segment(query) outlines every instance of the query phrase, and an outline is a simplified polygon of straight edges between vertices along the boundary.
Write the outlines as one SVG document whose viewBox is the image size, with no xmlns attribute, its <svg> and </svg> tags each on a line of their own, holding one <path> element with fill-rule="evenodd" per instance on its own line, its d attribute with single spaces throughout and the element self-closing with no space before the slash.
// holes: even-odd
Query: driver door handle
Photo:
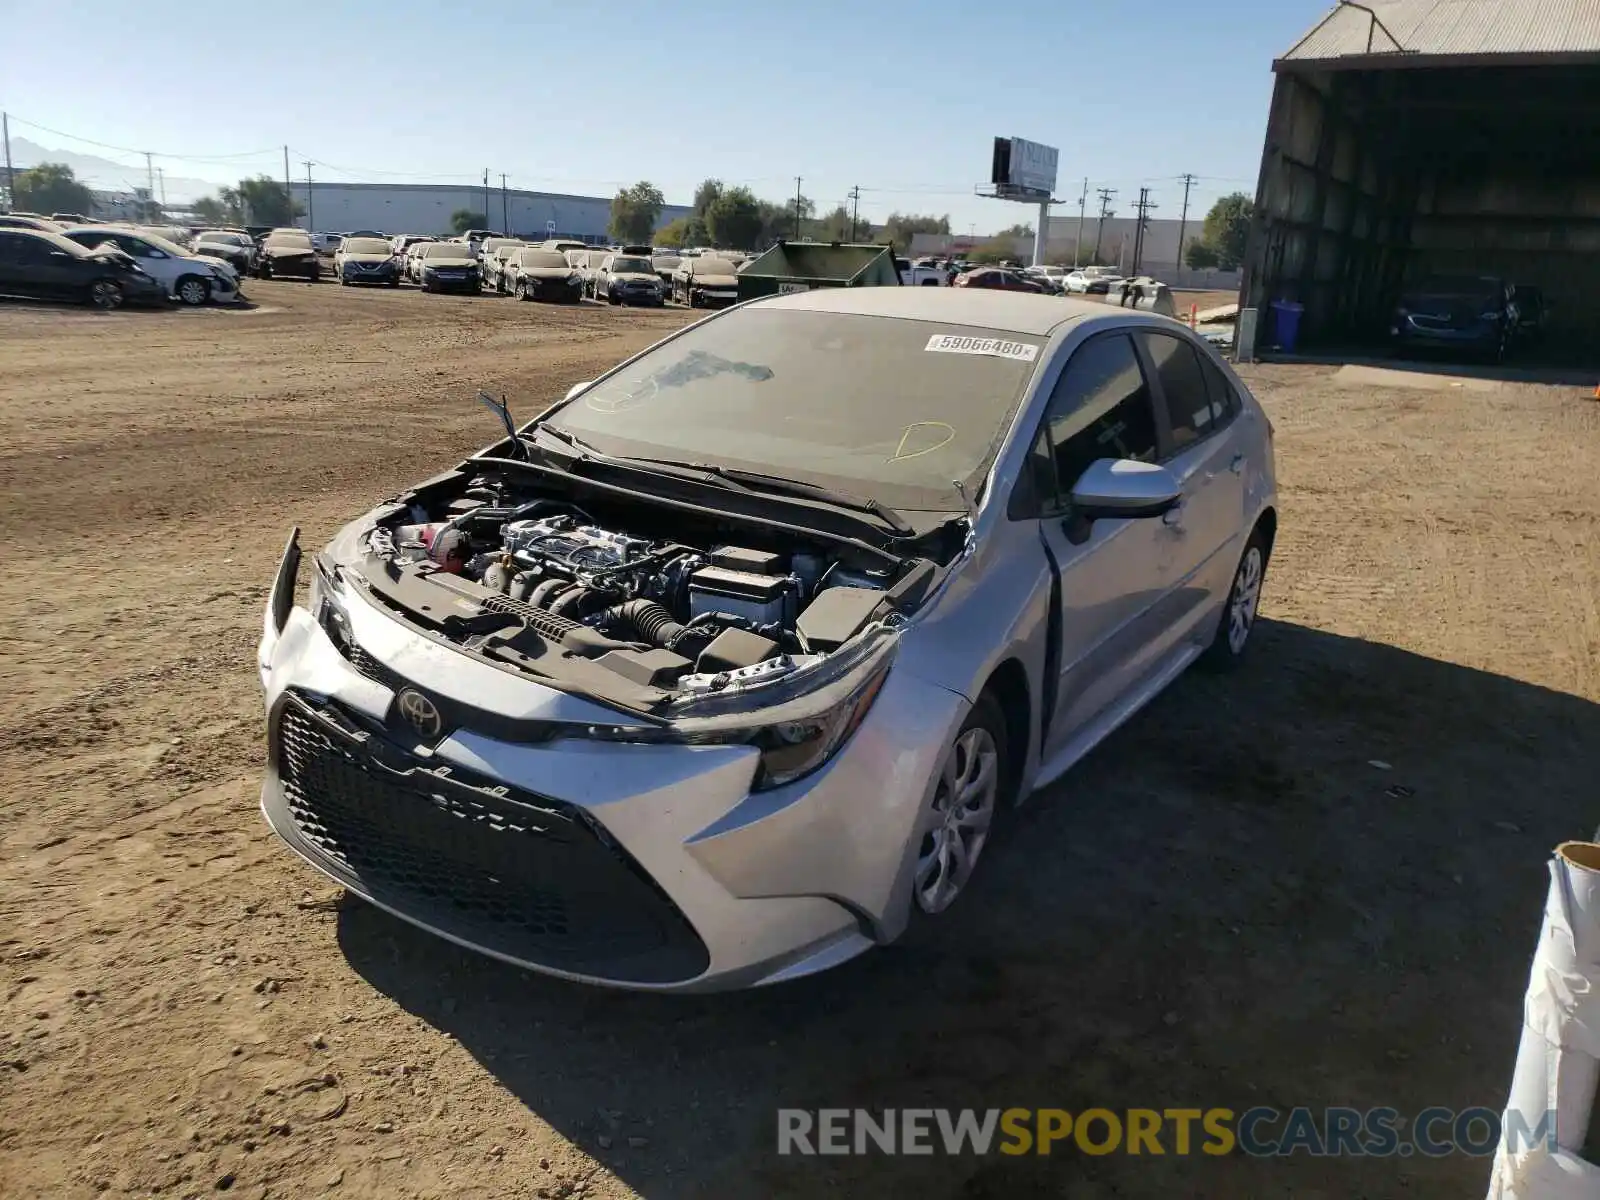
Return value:
<svg viewBox="0 0 1600 1200">
<path fill-rule="evenodd" d="M 1229 470 L 1236 475 L 1242 473 L 1246 460 L 1246 455 L 1242 452 L 1236 452 L 1229 464 Z"/>
</svg>

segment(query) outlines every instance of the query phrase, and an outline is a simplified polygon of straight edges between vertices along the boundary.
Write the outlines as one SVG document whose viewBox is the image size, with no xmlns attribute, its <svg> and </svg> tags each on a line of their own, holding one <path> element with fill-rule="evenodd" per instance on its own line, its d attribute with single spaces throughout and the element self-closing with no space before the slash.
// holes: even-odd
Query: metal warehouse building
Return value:
<svg viewBox="0 0 1600 1200">
<path fill-rule="evenodd" d="M 1374 0 L 1341 4 L 1274 64 L 1275 80 L 1241 299 L 1262 313 L 1260 345 L 1267 345 L 1267 307 L 1277 299 L 1304 304 L 1300 340 L 1303 346 L 1344 347 L 1383 337 L 1403 282 L 1431 272 L 1489 274 L 1543 288 L 1548 299 L 1550 347 L 1595 356 L 1600 350 L 1600 0 Z"/>
<path fill-rule="evenodd" d="M 307 211 L 301 222 L 316 230 L 338 232 L 369 228 L 387 233 L 451 234 L 451 213 L 464 209 L 487 214 L 489 228 L 540 238 L 553 236 L 600 243 L 607 241 L 611 199 L 477 186 L 384 184 L 383 183 L 291 182 L 293 200 Z M 657 227 L 690 213 L 689 207 L 665 205 Z"/>
</svg>

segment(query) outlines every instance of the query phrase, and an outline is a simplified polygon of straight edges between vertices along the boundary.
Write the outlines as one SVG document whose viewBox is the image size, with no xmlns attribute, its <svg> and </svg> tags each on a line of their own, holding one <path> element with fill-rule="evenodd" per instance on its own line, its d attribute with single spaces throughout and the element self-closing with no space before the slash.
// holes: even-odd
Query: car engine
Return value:
<svg viewBox="0 0 1600 1200">
<path fill-rule="evenodd" d="M 604 524 L 564 501 L 536 500 L 507 504 L 501 495 L 467 493 L 440 514 L 414 504 L 399 521 L 379 524 L 368 537 L 368 550 L 390 567 L 367 575 L 374 591 L 415 616 L 439 612 L 440 605 L 414 603 L 418 584 L 450 589 L 453 614 L 437 619 L 442 632 L 474 650 L 536 670 L 550 658 L 587 659 L 631 684 L 681 694 L 740 688 L 827 655 L 893 609 L 888 602 L 891 570 L 852 569 L 819 546 L 781 550 L 694 537 L 695 545 Z"/>
</svg>

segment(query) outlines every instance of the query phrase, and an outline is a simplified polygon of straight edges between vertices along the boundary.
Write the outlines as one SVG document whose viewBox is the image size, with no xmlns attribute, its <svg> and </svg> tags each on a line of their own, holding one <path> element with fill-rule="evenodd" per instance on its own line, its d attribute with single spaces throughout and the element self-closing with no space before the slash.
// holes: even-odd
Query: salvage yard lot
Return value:
<svg viewBox="0 0 1600 1200">
<path fill-rule="evenodd" d="M 1001 1107 L 1502 1106 L 1552 844 L 1594 829 L 1600 764 L 1600 407 L 1575 388 L 1393 389 L 1341 384 L 1328 367 L 1261 367 L 1245 372 L 1276 425 L 1283 517 L 1251 661 L 1233 678 L 1186 677 L 1023 813 L 940 933 L 872 954 L 829 975 L 752 994 L 671 999 L 597 992 L 535 978 L 465 953 L 347 900 L 270 838 L 255 807 L 263 745 L 253 658 L 267 583 L 291 523 L 314 545 L 378 498 L 431 474 L 495 435 L 475 390 L 504 391 L 522 416 L 689 319 L 689 313 L 555 307 L 281 282 L 250 284 L 256 310 L 101 314 L 0 304 L 0 460 L 8 566 L 0 595 L 0 1195 L 520 1197 L 952 1196 L 1453 1196 L 1482 1193 L 1486 1161 L 1088 1157 L 1066 1146 L 1037 1159 L 779 1159 L 776 1107 Z"/>
</svg>

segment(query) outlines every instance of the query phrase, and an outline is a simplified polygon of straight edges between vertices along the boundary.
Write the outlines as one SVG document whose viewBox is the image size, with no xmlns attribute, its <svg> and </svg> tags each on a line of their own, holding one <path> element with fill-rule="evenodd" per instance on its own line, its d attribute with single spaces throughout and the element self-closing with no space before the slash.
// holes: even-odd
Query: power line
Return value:
<svg viewBox="0 0 1600 1200">
<path fill-rule="evenodd" d="M 38 124 L 17 116 L 11 116 L 10 120 L 25 127 L 99 148 L 140 156 L 148 155 L 182 161 L 212 161 L 262 157 L 275 151 L 278 147 L 269 147 L 262 150 L 246 152 L 210 154 L 180 154 L 146 150 L 101 142 Z"/>
</svg>

